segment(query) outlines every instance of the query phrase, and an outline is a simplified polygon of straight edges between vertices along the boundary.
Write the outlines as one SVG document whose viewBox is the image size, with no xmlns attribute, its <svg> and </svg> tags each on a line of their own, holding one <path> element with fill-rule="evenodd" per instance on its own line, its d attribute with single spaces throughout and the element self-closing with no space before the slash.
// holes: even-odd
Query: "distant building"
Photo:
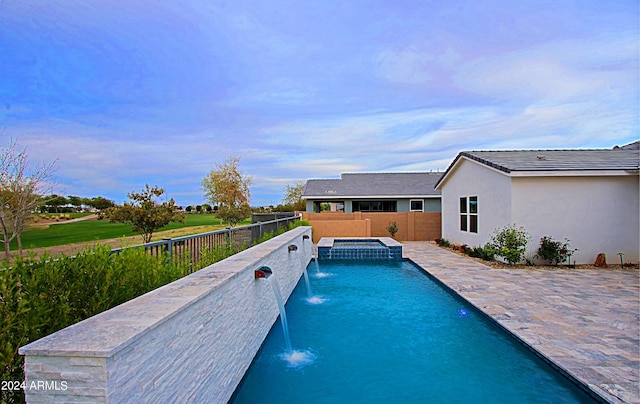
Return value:
<svg viewBox="0 0 640 404">
<path fill-rule="evenodd" d="M 306 201 L 306 211 L 312 213 L 321 211 L 321 205 L 328 202 L 334 210 L 340 210 L 346 213 L 359 212 L 441 212 L 440 191 L 433 188 L 441 177 L 443 173 L 417 172 L 415 173 L 343 173 L 340 179 L 312 179 L 307 181 L 301 197 Z"/>
</svg>

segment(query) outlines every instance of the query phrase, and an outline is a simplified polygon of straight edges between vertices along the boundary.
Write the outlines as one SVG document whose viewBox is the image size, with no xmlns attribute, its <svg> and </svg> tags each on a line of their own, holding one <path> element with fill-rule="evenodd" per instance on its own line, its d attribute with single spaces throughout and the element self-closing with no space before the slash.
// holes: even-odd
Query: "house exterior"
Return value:
<svg viewBox="0 0 640 404">
<path fill-rule="evenodd" d="M 489 241 L 495 229 L 511 224 L 523 226 L 532 238 L 528 246 L 527 257 L 533 257 L 537 251 L 542 236 L 550 236 L 559 241 L 569 239 L 570 247 L 578 249 L 572 257 L 572 263 L 593 263 L 598 253 L 605 253 L 609 264 L 620 263 L 619 253 L 623 253 L 625 262 L 638 262 L 640 245 L 639 204 L 639 175 L 640 153 L 637 142 L 620 148 L 592 150 L 526 150 L 504 151 L 466 151 L 459 153 L 435 186 L 442 196 L 442 237 L 456 243 L 480 247 Z"/>
<path fill-rule="evenodd" d="M 312 179 L 307 181 L 301 197 L 306 200 L 306 210 L 302 217 L 310 222 L 313 227 L 313 239 L 316 243 L 323 237 L 390 237 L 388 226 L 395 222 L 398 230 L 394 236 L 396 240 L 405 241 L 432 240 L 441 237 L 441 214 L 440 191 L 433 189 L 443 173 L 343 173 L 339 179 Z M 331 211 L 322 211 L 321 204 L 328 204 L 332 207 Z"/>
<path fill-rule="evenodd" d="M 443 173 L 421 172 L 412 173 L 343 173 L 340 179 L 311 179 L 306 182 L 302 195 L 302 199 L 306 200 L 306 211 L 312 213 L 321 211 L 321 205 L 327 203 L 331 205 L 333 210 L 342 211 L 346 213 L 363 212 L 440 212 L 441 208 L 440 199 L 440 191 L 433 188 L 440 179 Z"/>
</svg>

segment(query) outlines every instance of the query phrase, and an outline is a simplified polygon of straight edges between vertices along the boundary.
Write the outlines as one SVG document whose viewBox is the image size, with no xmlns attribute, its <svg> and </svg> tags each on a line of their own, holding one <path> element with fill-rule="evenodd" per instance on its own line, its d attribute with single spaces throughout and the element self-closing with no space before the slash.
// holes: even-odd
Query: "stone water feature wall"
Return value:
<svg viewBox="0 0 640 404">
<path fill-rule="evenodd" d="M 28 402 L 90 402 L 113 403 L 149 402 L 160 403 L 191 402 L 226 402 L 232 395 L 279 314 L 274 294 L 268 282 L 276 279 L 285 300 L 290 295 L 311 259 L 313 249 L 310 227 L 299 227 L 117 307 L 55 333 L 21 348 L 19 352 L 25 356 L 26 386 L 43 386 L 25 391 Z M 266 265 L 274 271 L 269 280 L 254 280 L 254 270 Z M 289 251 L 288 245 L 297 245 L 297 251 Z"/>
</svg>

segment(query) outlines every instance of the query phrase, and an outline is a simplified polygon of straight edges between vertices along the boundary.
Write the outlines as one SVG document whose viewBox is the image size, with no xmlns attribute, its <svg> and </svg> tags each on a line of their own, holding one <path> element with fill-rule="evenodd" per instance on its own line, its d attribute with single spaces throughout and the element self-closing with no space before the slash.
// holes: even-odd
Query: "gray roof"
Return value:
<svg viewBox="0 0 640 404">
<path fill-rule="evenodd" d="M 638 171 L 640 164 L 640 151 L 633 148 L 634 143 L 614 149 L 583 149 L 561 150 L 518 150 L 496 151 L 461 151 L 444 173 L 443 177 L 436 186 L 440 184 L 460 159 L 465 157 L 506 173 L 522 171 L 606 171 L 612 170 L 631 171 Z"/>
<path fill-rule="evenodd" d="M 622 146 L 616 146 L 612 149 L 616 150 L 618 149 L 629 150 L 640 150 L 640 141 L 638 141 Z"/>
<path fill-rule="evenodd" d="M 434 185 L 438 182 L 443 173 L 414 172 L 416 173 L 343 173 L 340 179 L 311 179 L 307 181 L 302 194 L 303 198 L 309 199 L 315 197 L 329 198 L 338 197 L 403 197 L 440 196 L 440 191 L 434 189 Z"/>
</svg>

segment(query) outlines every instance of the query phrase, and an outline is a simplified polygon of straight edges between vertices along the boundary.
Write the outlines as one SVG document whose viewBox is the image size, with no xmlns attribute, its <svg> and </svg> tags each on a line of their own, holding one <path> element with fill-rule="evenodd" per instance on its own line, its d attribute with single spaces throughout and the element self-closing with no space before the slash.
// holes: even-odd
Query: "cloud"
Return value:
<svg viewBox="0 0 640 404">
<path fill-rule="evenodd" d="M 637 77 L 638 62 L 637 58 L 638 50 L 637 35 L 633 31 L 620 35 L 601 34 L 590 37 L 552 41 L 533 47 L 491 57 L 481 58 L 462 67 L 456 75 L 454 80 L 459 87 L 482 95 L 507 101 L 536 100 L 542 99 L 560 101 L 584 97 L 616 97 L 616 93 L 625 88 L 625 84 Z M 629 89 L 627 95 L 636 91 Z"/>
</svg>

